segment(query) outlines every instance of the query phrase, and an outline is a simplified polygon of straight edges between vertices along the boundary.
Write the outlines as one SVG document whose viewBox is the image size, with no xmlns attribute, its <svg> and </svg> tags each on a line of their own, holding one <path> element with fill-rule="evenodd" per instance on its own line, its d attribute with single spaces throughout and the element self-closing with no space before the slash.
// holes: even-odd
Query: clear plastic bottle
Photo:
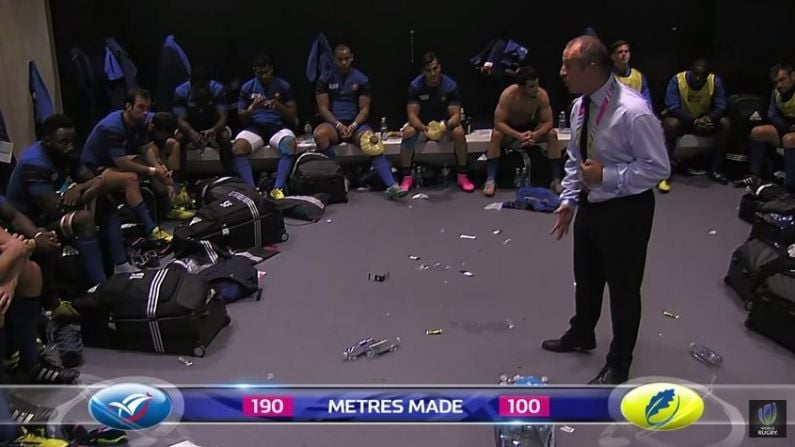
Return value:
<svg viewBox="0 0 795 447">
<path fill-rule="evenodd" d="M 528 172 L 526 167 L 521 168 L 520 183 L 520 187 L 524 187 L 528 186 Z"/>
<path fill-rule="evenodd" d="M 443 186 L 445 187 L 449 186 L 450 174 L 451 170 L 447 164 L 444 164 L 441 171 L 442 181 Z"/>
<path fill-rule="evenodd" d="M 380 123 L 380 137 L 382 141 L 386 141 L 388 132 L 388 127 L 386 117 L 382 117 Z"/>
<path fill-rule="evenodd" d="M 424 179 L 424 168 L 421 166 L 417 166 L 417 178 L 415 179 L 415 183 L 418 188 L 419 188 L 423 187 Z"/>
<path fill-rule="evenodd" d="M 307 121 L 304 127 L 304 137 L 308 139 L 311 139 L 313 135 L 313 129 L 311 123 Z"/>
<path fill-rule="evenodd" d="M 708 347 L 692 342 L 689 347 L 689 351 L 692 356 L 698 360 L 711 367 L 716 368 L 721 366 L 723 362 L 722 356 Z"/>
<path fill-rule="evenodd" d="M 519 188 L 521 187 L 521 170 L 519 167 L 515 168 L 515 173 L 514 177 L 513 182 L 514 187 L 518 189 Z"/>
<path fill-rule="evenodd" d="M 561 111 L 559 115 L 558 126 L 559 129 L 564 131 L 568 131 L 569 127 L 566 113 L 565 111 Z"/>
</svg>

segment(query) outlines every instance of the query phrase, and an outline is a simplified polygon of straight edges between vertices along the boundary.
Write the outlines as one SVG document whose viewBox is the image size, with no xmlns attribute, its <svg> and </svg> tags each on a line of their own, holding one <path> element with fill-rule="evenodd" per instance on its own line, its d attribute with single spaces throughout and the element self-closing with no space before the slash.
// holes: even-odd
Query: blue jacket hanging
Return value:
<svg viewBox="0 0 795 447">
<path fill-rule="evenodd" d="M 321 32 L 313 42 L 309 54 L 306 70 L 306 76 L 310 83 L 314 84 L 319 76 L 323 73 L 334 68 L 333 51 L 325 35 Z"/>
<path fill-rule="evenodd" d="M 486 72 L 487 77 L 496 80 L 501 80 L 505 75 L 506 70 L 515 70 L 523 64 L 528 55 L 528 49 L 522 45 L 512 40 L 507 40 L 500 38 L 493 40 L 476 55 L 470 59 L 470 62 L 475 69 L 480 71 L 483 66 L 492 68 Z"/>
<path fill-rule="evenodd" d="M 161 51 L 157 69 L 157 93 L 155 99 L 156 109 L 160 111 L 171 111 L 173 108 L 174 92 L 176 87 L 188 80 L 191 72 L 191 66 L 188 57 L 176 41 L 173 35 L 169 35 L 165 40 Z"/>
<path fill-rule="evenodd" d="M 47 87 L 40 74 L 34 61 L 32 59 L 29 63 L 29 90 L 33 102 L 34 110 L 34 115 L 36 123 L 42 125 L 47 118 L 55 113 L 51 98 Z"/>
<path fill-rule="evenodd" d="M 119 80 L 123 78 L 128 89 L 133 88 L 137 86 L 136 75 L 137 77 L 137 68 L 130 58 L 126 51 L 122 48 L 114 38 L 106 38 L 105 57 L 105 63 L 104 70 L 107 80 L 112 81 Z"/>
</svg>

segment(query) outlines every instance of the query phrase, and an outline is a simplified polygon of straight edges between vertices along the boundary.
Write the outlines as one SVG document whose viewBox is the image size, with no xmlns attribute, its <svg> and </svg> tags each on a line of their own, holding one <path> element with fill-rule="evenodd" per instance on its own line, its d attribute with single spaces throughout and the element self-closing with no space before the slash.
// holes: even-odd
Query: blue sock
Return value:
<svg viewBox="0 0 795 447">
<path fill-rule="evenodd" d="M 80 257 L 83 263 L 92 285 L 101 283 L 106 280 L 100 247 L 97 239 L 93 236 L 89 238 L 79 238 L 74 240 L 75 245 L 80 253 Z"/>
<path fill-rule="evenodd" d="M 381 179 L 387 187 L 389 187 L 395 184 L 395 181 L 391 171 L 391 166 L 389 162 L 384 155 L 379 155 L 374 157 L 373 157 L 371 162 L 376 171 Z"/>
<path fill-rule="evenodd" d="M 319 151 L 321 153 L 331 159 L 336 159 L 336 154 L 334 149 L 332 145 L 327 148 Z"/>
<path fill-rule="evenodd" d="M 276 179 L 274 185 L 275 188 L 284 188 L 286 181 L 292 167 L 294 160 L 294 155 L 288 155 L 282 154 L 279 160 L 277 168 L 277 172 Z"/>
<path fill-rule="evenodd" d="M 499 162 L 499 157 L 495 158 L 487 159 L 487 181 L 495 181 L 497 173 Z"/>
<path fill-rule="evenodd" d="M 785 174 L 785 186 L 791 190 L 795 189 L 795 148 L 784 148 Z"/>
<path fill-rule="evenodd" d="M 121 227 L 121 220 L 116 212 L 112 212 L 108 218 L 103 229 L 106 243 L 111 255 L 114 265 L 119 265 L 127 262 L 127 255 L 124 243 L 123 233 Z"/>
<path fill-rule="evenodd" d="M 756 176 L 761 176 L 762 172 L 767 145 L 765 142 L 755 141 L 750 141 L 749 146 L 749 162 L 751 175 L 752 174 Z"/>
<path fill-rule="evenodd" d="M 133 207 L 133 208 L 139 220 L 144 227 L 144 229 L 147 235 L 151 233 L 156 226 L 154 222 L 144 201 Z"/>
<path fill-rule="evenodd" d="M 239 177 L 252 187 L 256 187 L 253 176 L 252 168 L 248 156 L 244 155 L 236 155 L 233 160 L 235 170 Z"/>
<path fill-rule="evenodd" d="M 41 303 L 40 298 L 23 297 L 17 296 L 12 302 L 7 311 L 5 323 L 9 330 L 13 338 L 20 353 L 20 364 L 25 367 L 30 367 L 39 362 L 39 356 L 36 342 L 39 320 L 41 316 Z"/>
</svg>

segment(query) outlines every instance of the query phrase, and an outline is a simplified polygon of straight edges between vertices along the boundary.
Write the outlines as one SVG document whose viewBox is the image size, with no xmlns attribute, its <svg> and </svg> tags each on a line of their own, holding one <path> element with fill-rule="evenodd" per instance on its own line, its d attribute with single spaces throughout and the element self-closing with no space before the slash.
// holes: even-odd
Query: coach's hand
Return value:
<svg viewBox="0 0 795 447">
<path fill-rule="evenodd" d="M 563 203 L 554 211 L 555 217 L 555 221 L 550 233 L 554 235 L 557 240 L 559 240 L 569 232 L 569 227 L 573 217 L 574 213 L 573 209 L 568 205 Z"/>
</svg>

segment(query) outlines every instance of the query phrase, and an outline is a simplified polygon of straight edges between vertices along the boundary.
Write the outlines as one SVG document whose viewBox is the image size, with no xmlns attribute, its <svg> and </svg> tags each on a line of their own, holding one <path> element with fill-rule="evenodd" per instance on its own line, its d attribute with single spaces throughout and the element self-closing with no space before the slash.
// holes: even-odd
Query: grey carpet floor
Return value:
<svg viewBox="0 0 795 447">
<path fill-rule="evenodd" d="M 556 241 L 548 234 L 553 221 L 550 215 L 513 210 L 487 211 L 482 208 L 492 200 L 451 190 L 429 190 L 430 200 L 384 201 L 378 193 L 353 192 L 349 204 L 330 207 L 322 222 L 289 228 L 291 239 L 282 245 L 283 253 L 258 266 L 266 273 L 262 302 L 235 302 L 228 309 L 234 323 L 220 334 L 205 357 L 185 368 L 176 357 L 87 349 L 85 379 L 148 376 L 176 384 L 231 383 L 336 384 L 494 384 L 501 373 L 544 374 L 555 384 L 585 383 L 601 368 L 611 335 L 607 301 L 598 329 L 598 349 L 589 355 L 559 355 L 540 350 L 540 340 L 561 334 L 573 310 L 572 238 Z M 722 282 L 732 250 L 746 238 L 749 227 L 735 216 L 741 190 L 713 185 L 702 178 L 688 178 L 674 184 L 671 195 L 659 195 L 643 290 L 643 317 L 632 377 L 666 376 L 703 384 L 795 384 L 795 355 L 743 327 L 744 309 Z M 185 438 L 204 446 L 494 446 L 492 429 L 485 427 L 188 426 L 156 438 L 132 435 L 133 445 L 165 445 Z M 649 436 L 627 428 L 575 426 L 575 433 L 558 432 L 558 446 L 670 445 L 675 446 L 737 445 L 793 445 L 775 440 L 730 440 L 730 427 L 691 427 L 683 432 Z M 400 336 L 404 344 L 399 351 L 372 361 L 342 362 L 340 353 L 348 344 L 367 336 Z M 713 371 L 688 356 L 687 347 L 692 340 L 707 345 L 723 355 L 726 363 Z M 386 282 L 368 282 L 367 273 L 390 273 Z M 443 328 L 443 336 L 425 336 L 428 328 Z M 663 310 L 681 315 L 677 320 L 663 316 Z M 496 199 L 509 200 L 512 193 L 504 190 Z M 477 240 L 459 239 L 459 234 L 477 235 Z M 475 273 L 471 278 L 459 273 L 461 269 Z M 746 417 L 747 402 L 737 408 Z"/>
</svg>

